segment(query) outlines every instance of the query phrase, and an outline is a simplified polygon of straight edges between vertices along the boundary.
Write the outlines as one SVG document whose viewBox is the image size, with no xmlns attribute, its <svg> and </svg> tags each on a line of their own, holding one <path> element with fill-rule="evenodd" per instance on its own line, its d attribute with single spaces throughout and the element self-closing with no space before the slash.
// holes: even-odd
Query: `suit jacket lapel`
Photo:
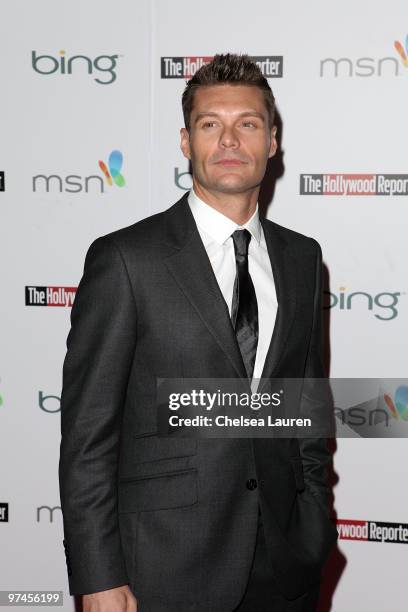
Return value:
<svg viewBox="0 0 408 612">
<path fill-rule="evenodd" d="M 263 228 L 268 251 L 271 262 L 277 296 L 278 308 L 274 329 L 261 376 L 266 379 L 273 377 L 287 342 L 290 330 L 293 324 L 296 310 L 296 262 L 286 242 L 273 224 L 261 215 L 260 220 Z M 257 388 L 260 393 L 263 385 L 262 380 Z"/>
</svg>

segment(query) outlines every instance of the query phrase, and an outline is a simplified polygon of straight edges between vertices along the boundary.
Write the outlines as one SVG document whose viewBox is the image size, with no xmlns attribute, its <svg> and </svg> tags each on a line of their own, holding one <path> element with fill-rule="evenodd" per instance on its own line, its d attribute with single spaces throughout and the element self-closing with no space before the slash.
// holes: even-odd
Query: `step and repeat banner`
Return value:
<svg viewBox="0 0 408 612">
<path fill-rule="evenodd" d="M 0 398 L 0 590 L 62 590 L 64 610 L 73 611 L 76 603 L 68 594 L 58 482 L 62 369 L 71 308 L 89 244 L 97 237 L 170 207 L 192 185 L 188 163 L 180 151 L 181 96 L 186 80 L 217 52 L 246 52 L 258 62 L 276 95 L 280 151 L 270 164 L 260 200 L 268 218 L 317 239 L 322 246 L 325 269 L 326 358 L 331 378 L 403 378 L 407 376 L 408 286 L 406 239 L 408 227 L 407 103 L 408 81 L 408 10 L 404 0 L 383 3 L 315 0 L 307 3 L 264 0 L 221 2 L 94 0 L 59 3 L 43 0 L 32 3 L 17 0 L 3 7 L 0 23 L 1 111 L 0 168 L 1 307 Z M 333 441 L 334 460 L 331 478 L 339 535 L 338 546 L 327 563 L 319 612 L 346 612 L 363 608 L 375 612 L 402 612 L 407 606 L 406 576 L 408 541 L 407 445 L 404 438 L 364 439 L 357 437 Z M 390 384 L 384 401 L 394 426 L 408 421 L 407 388 Z"/>
</svg>

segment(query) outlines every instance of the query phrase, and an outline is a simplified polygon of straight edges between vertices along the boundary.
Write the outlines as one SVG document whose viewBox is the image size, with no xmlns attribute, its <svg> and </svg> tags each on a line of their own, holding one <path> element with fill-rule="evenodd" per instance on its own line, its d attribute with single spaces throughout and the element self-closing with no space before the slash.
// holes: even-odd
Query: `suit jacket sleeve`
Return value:
<svg viewBox="0 0 408 612">
<path fill-rule="evenodd" d="M 96 239 L 90 246 L 86 255 L 83 274 L 78 287 L 71 313 L 71 327 L 67 339 L 67 351 L 63 366 L 63 379 L 61 399 L 61 439 L 59 469 L 60 494 L 64 528 L 64 544 L 67 561 L 70 595 L 96 592 L 129 583 L 121 548 L 117 509 L 117 480 L 119 439 L 123 406 L 136 338 L 136 307 L 127 270 L 120 251 L 111 238 L 105 236 Z"/>
<path fill-rule="evenodd" d="M 329 516 L 329 488 L 327 478 L 327 467 L 331 460 L 332 456 L 327 446 L 327 438 L 299 438 L 300 452 L 303 465 L 305 482 L 311 492 Z M 305 371 L 305 378 L 325 378 L 325 374 L 322 356 L 323 345 L 322 322 L 322 253 L 320 245 L 314 239 L 310 239 L 314 244 L 316 254 L 315 275 L 314 310 L 311 335 Z M 321 403 L 322 386 L 319 385 L 317 401 L 312 398 L 312 402 Z M 330 402 L 319 406 L 319 410 L 331 411 Z M 312 396 L 314 387 L 312 383 L 308 390 Z M 305 401 L 306 407 L 309 401 Z M 308 384 L 306 379 L 306 389 Z"/>
</svg>

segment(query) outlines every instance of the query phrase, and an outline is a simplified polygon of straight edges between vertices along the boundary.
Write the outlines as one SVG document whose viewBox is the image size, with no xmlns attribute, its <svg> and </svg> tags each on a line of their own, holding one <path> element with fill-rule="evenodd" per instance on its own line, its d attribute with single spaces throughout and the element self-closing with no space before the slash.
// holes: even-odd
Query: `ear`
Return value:
<svg viewBox="0 0 408 612">
<path fill-rule="evenodd" d="M 270 145 L 268 157 L 269 158 L 273 157 L 276 153 L 278 146 L 276 137 L 277 127 L 278 126 L 273 126 L 271 130 L 270 139 Z"/>
<path fill-rule="evenodd" d="M 180 147 L 185 157 L 190 160 L 191 159 L 190 144 L 189 137 L 189 133 L 185 127 L 180 129 L 180 135 L 181 139 L 180 143 Z"/>
</svg>

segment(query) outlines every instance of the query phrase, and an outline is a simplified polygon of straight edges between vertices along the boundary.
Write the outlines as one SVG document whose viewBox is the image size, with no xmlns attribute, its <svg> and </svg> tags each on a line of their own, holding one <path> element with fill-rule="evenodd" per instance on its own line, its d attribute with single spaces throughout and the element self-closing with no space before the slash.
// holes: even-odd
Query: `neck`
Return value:
<svg viewBox="0 0 408 612">
<path fill-rule="evenodd" d="M 259 186 L 246 192 L 238 193 L 228 193 L 211 191 L 196 183 L 193 178 L 193 189 L 197 196 L 207 204 L 211 206 L 232 220 L 239 225 L 243 225 L 255 212 L 259 193 Z"/>
</svg>

